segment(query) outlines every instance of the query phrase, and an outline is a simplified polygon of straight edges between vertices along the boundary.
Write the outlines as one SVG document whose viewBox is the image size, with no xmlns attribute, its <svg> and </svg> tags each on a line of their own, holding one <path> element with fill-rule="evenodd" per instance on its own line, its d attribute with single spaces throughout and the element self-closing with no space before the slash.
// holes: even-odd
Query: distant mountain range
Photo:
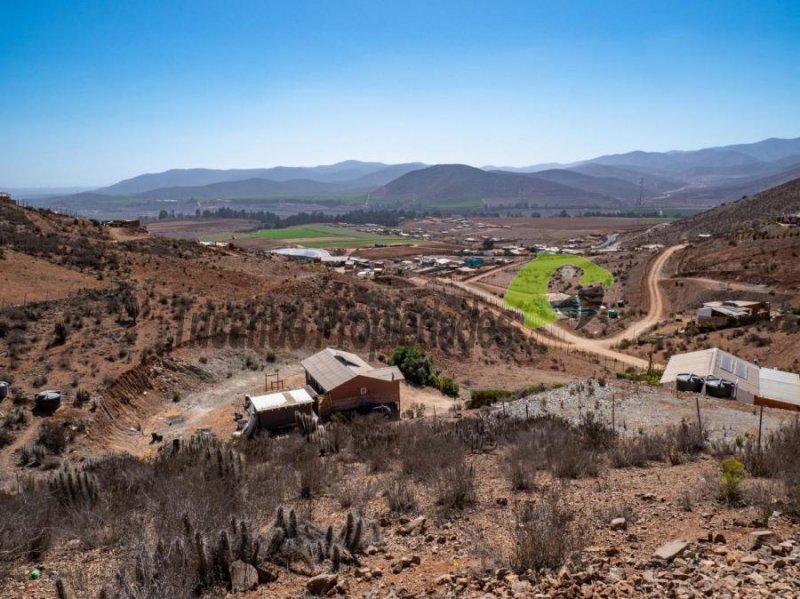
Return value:
<svg viewBox="0 0 800 599">
<path fill-rule="evenodd" d="M 42 197 L 37 204 L 87 214 L 122 212 L 139 215 L 157 213 L 159 209 L 192 210 L 221 204 L 260 208 L 284 201 L 283 210 L 318 208 L 322 205 L 361 207 L 365 205 L 404 208 L 461 206 L 623 209 L 638 205 L 640 198 L 647 207 L 711 207 L 784 183 L 800 176 L 800 138 L 794 139 L 770 139 L 750 144 L 742 144 L 691 151 L 653 152 L 638 151 L 604 156 L 571 164 L 552 163 L 519 168 L 472 167 L 465 165 L 386 164 L 378 162 L 345 161 L 333 165 L 224 170 L 206 169 L 177 169 L 134 177 L 104 188 L 78 194 Z"/>
</svg>

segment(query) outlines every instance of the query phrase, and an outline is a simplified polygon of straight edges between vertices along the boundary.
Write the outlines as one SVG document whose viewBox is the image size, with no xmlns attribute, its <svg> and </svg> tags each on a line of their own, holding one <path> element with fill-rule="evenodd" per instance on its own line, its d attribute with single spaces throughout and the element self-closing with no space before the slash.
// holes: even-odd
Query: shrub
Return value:
<svg viewBox="0 0 800 599">
<path fill-rule="evenodd" d="M 513 535 L 514 547 L 513 566 L 517 571 L 538 570 L 545 568 L 557 568 L 563 563 L 568 553 L 575 545 L 572 514 L 563 507 L 564 503 L 558 489 L 550 489 L 537 503 L 524 505 L 516 514 L 516 524 Z"/>
<path fill-rule="evenodd" d="M 65 449 L 68 442 L 68 438 L 64 426 L 49 421 L 43 423 L 39 428 L 37 443 L 43 446 L 53 454 L 59 454 Z"/>
<path fill-rule="evenodd" d="M 416 508 L 416 494 L 412 483 L 401 477 L 392 480 L 386 492 L 385 497 L 388 507 L 391 511 L 400 513 L 412 511 Z"/>
<path fill-rule="evenodd" d="M 435 493 L 437 504 L 446 510 L 457 509 L 463 509 L 476 501 L 475 489 L 475 476 L 473 467 L 467 463 L 466 458 L 462 456 L 441 469 L 435 481 Z"/>
<path fill-rule="evenodd" d="M 741 497 L 741 483 L 747 477 L 747 472 L 743 463 L 732 457 L 721 459 L 720 465 L 721 471 L 721 475 L 718 482 L 720 499 L 728 503 L 732 503 L 738 501 Z"/>
<path fill-rule="evenodd" d="M 478 409 L 492 404 L 499 400 L 511 399 L 513 395 L 510 391 L 503 389 L 476 389 L 471 391 L 470 398 L 465 405 L 467 409 Z"/>
<path fill-rule="evenodd" d="M 459 397 L 459 386 L 452 378 L 448 377 L 439 377 L 438 382 L 438 387 L 441 393 L 447 396 L 455 398 Z"/>
<path fill-rule="evenodd" d="M 398 345 L 394 350 L 388 361 L 389 364 L 397 366 L 401 371 L 406 379 L 411 383 L 419 385 L 433 385 L 436 381 L 436 375 L 432 361 L 418 346 L 414 345 L 409 346 L 403 345 Z"/>
</svg>

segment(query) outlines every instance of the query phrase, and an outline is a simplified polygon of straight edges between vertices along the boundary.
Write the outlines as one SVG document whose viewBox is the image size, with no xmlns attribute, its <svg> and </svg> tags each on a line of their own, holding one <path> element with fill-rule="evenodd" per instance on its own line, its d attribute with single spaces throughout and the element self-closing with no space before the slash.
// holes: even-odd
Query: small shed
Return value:
<svg viewBox="0 0 800 599">
<path fill-rule="evenodd" d="M 306 388 L 302 388 L 261 395 L 252 396 L 248 394 L 245 398 L 245 408 L 250 416 L 248 423 L 244 429 L 247 436 L 252 436 L 258 429 L 275 430 L 295 425 L 295 412 L 313 414 L 314 399 Z"/>
</svg>

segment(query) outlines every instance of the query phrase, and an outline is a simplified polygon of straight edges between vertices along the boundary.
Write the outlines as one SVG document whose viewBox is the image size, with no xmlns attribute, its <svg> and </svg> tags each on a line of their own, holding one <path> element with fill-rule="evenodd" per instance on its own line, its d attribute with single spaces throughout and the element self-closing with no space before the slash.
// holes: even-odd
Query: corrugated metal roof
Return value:
<svg viewBox="0 0 800 599">
<path fill-rule="evenodd" d="M 679 354 L 670 358 L 660 382 L 665 383 L 674 382 L 678 374 L 687 373 L 703 376 L 714 376 L 735 383 L 739 389 L 755 396 L 759 394 L 759 367 L 753 364 L 717 348 Z"/>
<path fill-rule="evenodd" d="M 760 381 L 760 387 L 759 396 L 768 399 L 796 405 L 800 405 L 800 375 L 775 369 L 766 368 L 762 368 L 759 375 Z"/>
<path fill-rule="evenodd" d="M 246 396 L 257 412 L 261 412 L 279 408 L 312 403 L 313 399 L 305 389 L 297 389 L 257 396 Z"/>
<path fill-rule="evenodd" d="M 301 365 L 326 391 L 336 388 L 358 375 L 363 375 L 375 370 L 366 362 L 355 354 L 332 348 L 326 348 L 302 361 Z"/>
<path fill-rule="evenodd" d="M 388 366 L 390 367 L 377 368 L 363 375 L 372 378 L 388 381 L 397 380 L 404 380 L 404 376 L 398 367 L 394 366 Z"/>
</svg>

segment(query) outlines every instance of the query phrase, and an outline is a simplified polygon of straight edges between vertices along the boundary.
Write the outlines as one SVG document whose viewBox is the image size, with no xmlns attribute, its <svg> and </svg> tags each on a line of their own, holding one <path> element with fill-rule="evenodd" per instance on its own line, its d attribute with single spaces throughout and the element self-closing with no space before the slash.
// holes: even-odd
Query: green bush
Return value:
<svg viewBox="0 0 800 599">
<path fill-rule="evenodd" d="M 747 477 L 747 472 L 743 463 L 733 457 L 723 458 L 720 463 L 721 473 L 719 481 L 719 487 L 720 499 L 729 503 L 732 503 L 740 499 L 741 493 L 741 483 Z"/>
<path fill-rule="evenodd" d="M 476 389 L 471 391 L 470 398 L 466 403 L 467 409 L 476 409 L 493 404 L 497 401 L 512 398 L 513 396 L 512 392 L 504 389 Z"/>
<path fill-rule="evenodd" d="M 439 377 L 438 382 L 438 387 L 441 393 L 447 396 L 455 398 L 459 397 L 459 386 L 452 378 L 448 377 Z"/>
<path fill-rule="evenodd" d="M 408 382 L 415 384 L 425 386 L 435 386 L 437 381 L 435 370 L 431 359 L 417 345 L 399 345 L 394 350 L 388 361 L 389 365 L 394 365 L 398 367 Z"/>
</svg>

